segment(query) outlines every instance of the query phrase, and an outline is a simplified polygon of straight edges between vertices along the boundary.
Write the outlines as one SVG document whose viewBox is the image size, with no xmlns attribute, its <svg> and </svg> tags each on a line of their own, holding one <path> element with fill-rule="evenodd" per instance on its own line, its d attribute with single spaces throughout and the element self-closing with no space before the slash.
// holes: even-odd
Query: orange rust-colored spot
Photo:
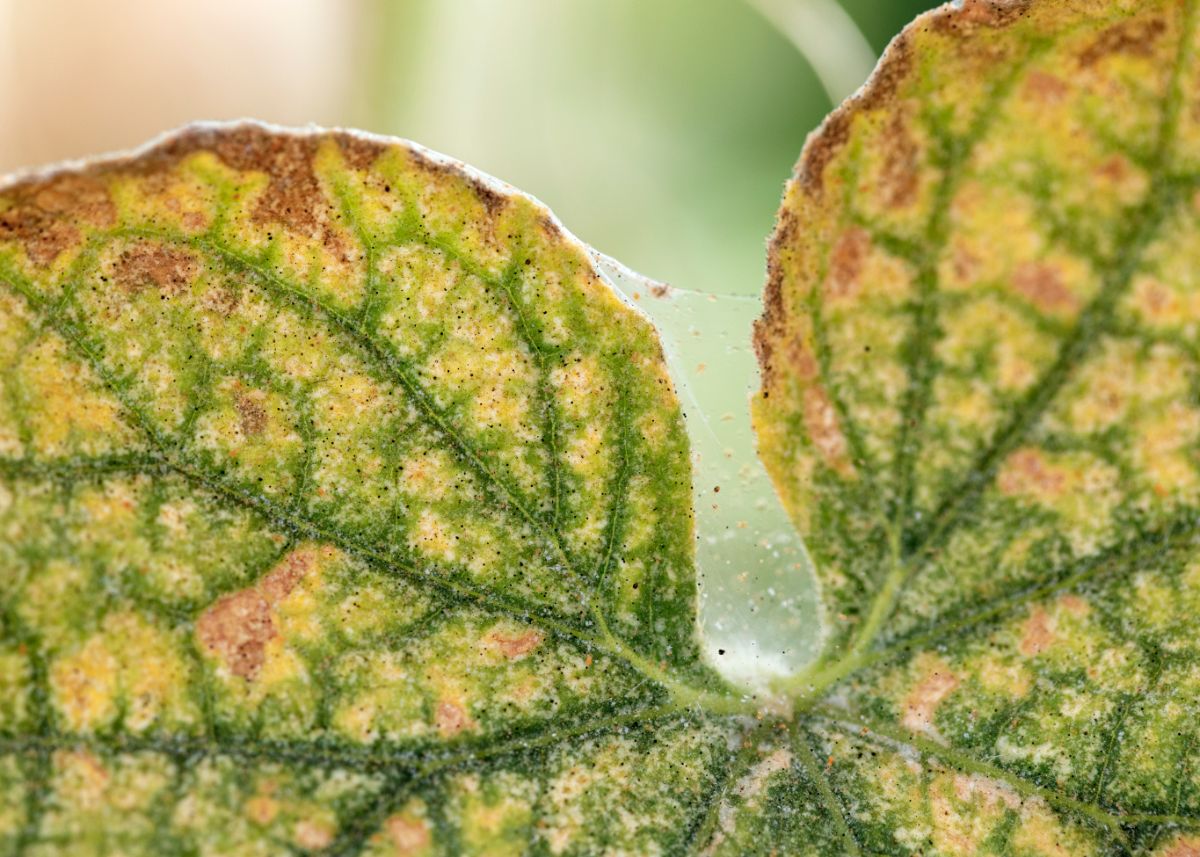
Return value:
<svg viewBox="0 0 1200 857">
<path fill-rule="evenodd" d="M 395 857 L 409 857 L 422 851 L 431 844 L 430 826 L 425 820 L 405 815 L 396 815 L 388 818 L 384 826 L 395 850 Z"/>
<path fill-rule="evenodd" d="M 529 630 L 521 634 L 514 636 L 507 636 L 498 631 L 494 631 L 487 636 L 487 641 L 496 646 L 508 659 L 516 659 L 524 656 L 535 650 L 543 640 L 543 636 L 539 631 Z"/>
<path fill-rule="evenodd" d="M 851 228 L 842 233 L 834 246 L 830 256 L 829 272 L 825 286 L 826 295 L 832 298 L 848 297 L 854 294 L 864 267 L 865 260 L 871 246 L 869 234 L 861 228 Z"/>
<path fill-rule="evenodd" d="M 449 699 L 444 699 L 438 702 L 435 714 L 435 725 L 442 737 L 452 737 L 475 725 L 465 708 L 456 701 Z"/>
<path fill-rule="evenodd" d="M 1019 265 L 1012 275 L 1013 288 L 1040 310 L 1047 312 L 1058 312 L 1076 309 L 1078 305 L 1077 297 L 1064 285 L 1061 273 L 1055 265 L 1038 262 L 1026 262 Z"/>
<path fill-rule="evenodd" d="M 198 275 L 200 268 L 198 261 L 189 251 L 147 242 L 142 242 L 124 251 L 114 264 L 113 273 L 117 285 L 130 293 L 137 293 L 149 288 L 157 289 L 172 295 L 181 294 Z"/>
<path fill-rule="evenodd" d="M 1079 54 L 1079 65 L 1083 68 L 1091 67 L 1110 55 L 1119 54 L 1143 57 L 1154 57 L 1154 44 L 1166 30 L 1166 25 L 1162 19 L 1154 18 L 1122 21 L 1106 29 Z"/>
<path fill-rule="evenodd" d="M 1034 607 L 1022 627 L 1022 637 L 1018 647 L 1021 654 L 1027 657 L 1033 657 L 1039 655 L 1056 641 L 1052 619 L 1042 607 Z"/>
<path fill-rule="evenodd" d="M 943 661 L 935 656 L 924 656 L 921 660 L 924 674 L 920 681 L 913 687 L 904 701 L 902 720 L 904 727 L 917 732 L 931 732 L 934 728 L 935 713 L 938 707 L 959 685 L 960 681 Z"/>
<path fill-rule="evenodd" d="M 264 663 L 266 646 L 278 633 L 271 615 L 272 608 L 292 591 L 301 578 L 314 565 L 315 557 L 311 550 L 301 549 L 290 553 L 254 586 L 222 597 L 201 615 L 196 624 L 197 637 L 205 649 L 222 660 L 233 674 L 250 681 L 256 679 Z"/>
<path fill-rule="evenodd" d="M 1062 472 L 1047 463 L 1042 452 L 1036 449 L 1027 448 L 1019 450 L 1012 454 L 1002 469 L 997 480 L 998 486 L 1002 493 L 1012 495 L 1031 493 L 1048 497 L 1055 497 L 1061 494 L 1066 484 L 1066 477 Z"/>
<path fill-rule="evenodd" d="M 246 438 L 252 438 L 262 434 L 267 424 L 267 413 L 262 403 L 247 394 L 238 394 L 233 402 L 238 413 L 241 432 Z"/>
</svg>

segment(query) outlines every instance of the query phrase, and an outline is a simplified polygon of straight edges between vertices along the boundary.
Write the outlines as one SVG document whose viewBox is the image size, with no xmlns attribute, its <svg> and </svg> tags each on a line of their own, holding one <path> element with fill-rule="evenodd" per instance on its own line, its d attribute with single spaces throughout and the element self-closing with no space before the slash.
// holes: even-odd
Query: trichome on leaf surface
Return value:
<svg viewBox="0 0 1200 857">
<path fill-rule="evenodd" d="M 687 436 L 654 327 L 615 295 L 590 253 L 527 196 L 410 144 L 352 133 L 283 131 L 252 124 L 193 127 L 132 155 L 15 179 L 0 194 L 0 852 L 19 854 L 881 854 L 978 855 L 1199 854 L 1200 552 L 1200 65 L 1195 0 L 972 0 L 922 17 L 895 41 L 871 82 L 808 141 L 771 244 L 765 315 L 756 332 L 764 383 L 753 404 L 762 454 L 811 554 L 825 602 L 825 651 L 808 669 L 755 696 L 729 686 L 702 661 L 696 637 L 691 471 Z"/>
</svg>

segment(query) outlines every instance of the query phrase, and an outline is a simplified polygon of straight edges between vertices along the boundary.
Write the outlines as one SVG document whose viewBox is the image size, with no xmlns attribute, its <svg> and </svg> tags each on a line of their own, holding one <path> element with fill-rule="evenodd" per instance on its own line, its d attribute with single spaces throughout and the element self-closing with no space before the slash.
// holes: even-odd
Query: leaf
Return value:
<svg viewBox="0 0 1200 857">
<path fill-rule="evenodd" d="M 20 178 L 0 191 L 0 853 L 642 854 L 682 850 L 704 830 L 754 708 L 701 664 L 696 643 L 690 460 L 680 412 L 652 327 L 617 298 L 583 247 L 539 204 L 458 164 L 402 142 L 334 132 L 295 133 L 244 124 L 193 127 L 130 156 Z"/>
<path fill-rule="evenodd" d="M 758 809 L 729 807 L 735 854 L 767 839 L 782 853 L 913 854 L 1200 854 L 1200 781 L 1196 724 L 1200 706 L 1200 376 L 1196 335 L 1200 314 L 1200 64 L 1194 0 L 969 0 L 924 15 L 896 40 L 866 89 L 836 112 L 808 143 L 784 201 L 771 245 L 765 314 L 755 334 L 765 379 L 754 406 L 761 452 L 814 559 L 827 610 L 825 652 L 787 687 L 797 704 L 792 755 L 803 763 L 771 773 Z"/>
</svg>

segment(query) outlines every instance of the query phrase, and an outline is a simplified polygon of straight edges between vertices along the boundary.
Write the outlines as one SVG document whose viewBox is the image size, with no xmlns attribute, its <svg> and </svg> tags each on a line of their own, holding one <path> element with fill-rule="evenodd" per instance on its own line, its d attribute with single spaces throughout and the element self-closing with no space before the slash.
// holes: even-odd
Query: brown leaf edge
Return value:
<svg viewBox="0 0 1200 857">
<path fill-rule="evenodd" d="M 776 364 L 772 340 L 785 331 L 787 319 L 783 301 L 782 249 L 797 243 L 799 226 L 794 213 L 787 205 L 787 194 L 795 185 L 807 201 L 818 202 L 824 193 L 824 169 L 847 141 L 854 118 L 860 113 L 878 108 L 887 101 L 912 71 L 912 33 L 928 29 L 953 32 L 967 32 L 980 28 L 1002 30 L 1026 14 L 1036 0 L 964 0 L 945 4 L 922 14 L 904 28 L 888 45 L 871 75 L 862 87 L 828 115 L 818 128 L 808 135 L 792 176 L 786 184 L 783 199 L 777 213 L 775 227 L 769 239 L 762 315 L 755 323 L 752 338 L 760 369 L 761 381 L 760 397 L 768 395 L 778 372 L 787 368 Z"/>
<path fill-rule="evenodd" d="M 495 209 L 507 199 L 524 199 L 537 208 L 547 237 L 561 239 L 587 256 L 594 276 L 606 283 L 625 304 L 646 318 L 645 311 L 616 288 L 604 270 L 615 270 L 659 292 L 670 287 L 636 272 L 587 244 L 566 228 L 549 207 L 537 197 L 453 157 L 404 138 L 344 127 L 316 125 L 286 126 L 249 118 L 230 120 L 198 120 L 163 133 L 133 148 L 20 169 L 0 175 L 0 193 L 50 215 L 56 208 L 45 210 L 47 190 L 60 192 L 54 206 L 87 205 L 87 193 L 94 178 L 112 172 L 152 172 L 200 150 L 211 150 L 229 165 L 239 169 L 265 171 L 293 186 L 287 191 L 267 191 L 259 204 L 274 209 L 272 215 L 303 222 L 311 213 L 303 208 L 288 210 L 290 200 L 303 198 L 287 194 L 302 194 L 309 178 L 289 162 L 289 157 L 313 148 L 327 138 L 337 143 L 349 166 L 365 167 L 389 147 L 405 148 L 428 171 L 455 174 L 468 182 L 485 205 Z"/>
</svg>

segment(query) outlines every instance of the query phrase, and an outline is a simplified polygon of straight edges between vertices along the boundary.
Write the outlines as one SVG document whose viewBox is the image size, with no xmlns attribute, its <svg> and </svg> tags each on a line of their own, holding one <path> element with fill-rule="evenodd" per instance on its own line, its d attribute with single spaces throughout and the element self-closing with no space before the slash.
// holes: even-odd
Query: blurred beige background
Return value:
<svg viewBox="0 0 1200 857">
<path fill-rule="evenodd" d="M 404 136 L 461 158 L 542 198 L 579 237 L 651 276 L 700 291 L 754 293 L 761 288 L 764 247 L 781 189 L 808 131 L 864 77 L 882 44 L 930 0 L 527 0 L 0 0 L 0 172 L 134 145 L 190 120 L 250 116 L 285 124 L 349 125 Z"/>
</svg>

